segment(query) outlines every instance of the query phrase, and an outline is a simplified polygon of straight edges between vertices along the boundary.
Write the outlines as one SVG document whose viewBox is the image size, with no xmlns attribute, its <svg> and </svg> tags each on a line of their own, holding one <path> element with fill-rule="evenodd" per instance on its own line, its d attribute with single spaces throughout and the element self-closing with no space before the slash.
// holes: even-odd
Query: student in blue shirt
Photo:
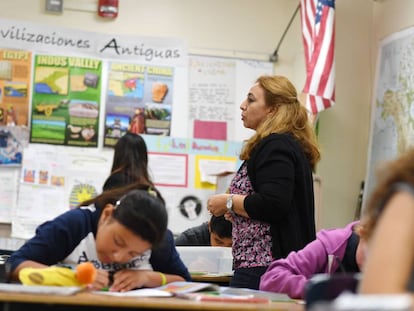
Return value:
<svg viewBox="0 0 414 311">
<path fill-rule="evenodd" d="M 18 250 L 12 254 L 8 261 L 11 268 L 11 280 L 18 280 L 19 271 L 25 267 L 40 268 L 58 264 L 75 265 L 88 261 L 93 263 L 98 270 L 97 276 L 90 288 L 98 290 L 109 286 L 111 291 L 127 291 L 135 288 L 148 287 L 157 287 L 173 281 L 190 281 L 191 278 L 187 269 L 181 260 L 176 250 L 172 233 L 167 228 L 168 217 L 164 203 L 153 190 L 139 189 L 135 185 L 132 191 L 129 186 L 105 191 L 95 198 L 83 203 L 81 207 L 65 212 L 53 220 L 45 222 L 37 228 L 35 236 L 29 240 Z"/>
</svg>

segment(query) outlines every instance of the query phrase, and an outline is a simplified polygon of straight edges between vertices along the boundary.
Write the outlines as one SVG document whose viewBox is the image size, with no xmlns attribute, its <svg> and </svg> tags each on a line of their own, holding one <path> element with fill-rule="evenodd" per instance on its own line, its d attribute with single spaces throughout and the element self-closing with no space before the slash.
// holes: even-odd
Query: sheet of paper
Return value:
<svg viewBox="0 0 414 311">
<path fill-rule="evenodd" d="M 17 200 L 19 171 L 15 168 L 7 168 L 1 167 L 0 176 L 0 222 L 9 223 L 11 222 L 12 214 L 12 209 L 14 209 L 16 205 Z"/>
<path fill-rule="evenodd" d="M 264 291 L 256 290 L 245 288 L 238 288 L 226 287 L 228 288 L 223 288 L 221 292 L 222 295 L 241 296 L 250 296 L 258 298 L 266 298 L 271 300 L 272 301 L 280 301 L 285 302 L 292 301 L 292 300 L 287 294 L 281 293 L 268 292 Z"/>
<path fill-rule="evenodd" d="M 216 185 L 217 181 L 217 175 L 221 173 L 231 171 L 229 172 L 235 171 L 236 164 L 234 159 L 226 160 L 222 158 L 213 159 L 208 157 L 201 158 L 200 156 L 199 164 L 198 168 L 200 172 L 201 182 L 207 182 L 211 184 Z"/>
<path fill-rule="evenodd" d="M 145 288 L 133 290 L 125 292 L 98 291 L 92 291 L 92 293 L 96 294 L 113 296 L 124 297 L 170 297 L 174 295 L 183 294 L 205 290 L 219 290 L 219 286 L 211 283 L 178 281 L 166 284 L 166 285 L 155 288 Z"/>
<path fill-rule="evenodd" d="M 172 295 L 171 293 L 166 291 L 152 288 L 142 288 L 144 289 L 130 290 L 132 291 L 122 292 L 100 291 L 92 291 L 92 293 L 96 294 L 113 296 L 124 297 L 171 297 Z"/>
<path fill-rule="evenodd" d="M 148 155 L 148 164 L 154 177 L 154 181 L 156 185 L 169 186 L 188 187 L 188 155 L 184 154 L 160 153 L 150 152 Z"/>
</svg>

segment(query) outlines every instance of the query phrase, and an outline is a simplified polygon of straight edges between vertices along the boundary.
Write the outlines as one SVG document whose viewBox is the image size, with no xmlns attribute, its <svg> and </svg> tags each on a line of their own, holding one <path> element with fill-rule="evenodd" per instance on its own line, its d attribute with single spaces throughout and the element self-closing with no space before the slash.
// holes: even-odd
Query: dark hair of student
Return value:
<svg viewBox="0 0 414 311">
<path fill-rule="evenodd" d="M 157 191 L 147 186 L 142 186 L 139 190 L 137 184 L 132 184 L 121 188 L 114 188 L 103 192 L 99 195 L 92 199 L 82 202 L 79 206 L 87 206 L 93 204 L 98 208 L 104 208 L 106 204 L 111 204 L 115 206 L 115 210 L 112 216 L 116 220 L 134 233 L 150 243 L 153 247 L 159 244 L 162 240 L 167 229 L 168 219 L 168 215 L 165 206 L 164 201 Z"/>
<path fill-rule="evenodd" d="M 147 147 L 144 139 L 140 135 L 129 132 L 126 132 L 117 142 L 114 148 L 114 153 L 113 162 L 110 175 L 121 172 L 126 175 L 126 183 L 138 181 L 138 182 L 152 186 L 153 184 L 148 172 L 148 160 Z"/>
<path fill-rule="evenodd" d="M 218 217 L 213 215 L 212 214 L 210 221 L 210 230 L 216 234 L 221 238 L 231 238 L 232 236 L 232 225 L 231 221 L 226 220 L 223 215 Z"/>
</svg>

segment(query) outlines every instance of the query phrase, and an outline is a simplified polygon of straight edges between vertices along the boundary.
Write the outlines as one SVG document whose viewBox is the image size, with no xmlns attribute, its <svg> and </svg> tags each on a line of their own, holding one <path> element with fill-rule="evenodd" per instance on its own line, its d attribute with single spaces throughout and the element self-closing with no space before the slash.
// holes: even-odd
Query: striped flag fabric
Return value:
<svg viewBox="0 0 414 311">
<path fill-rule="evenodd" d="M 306 68 L 307 77 L 303 92 L 306 96 L 306 107 L 311 114 L 316 115 L 320 112 L 334 105 L 335 97 L 335 68 L 334 63 L 335 31 L 335 0 L 301 0 L 300 7 L 302 34 L 304 47 Z"/>
</svg>

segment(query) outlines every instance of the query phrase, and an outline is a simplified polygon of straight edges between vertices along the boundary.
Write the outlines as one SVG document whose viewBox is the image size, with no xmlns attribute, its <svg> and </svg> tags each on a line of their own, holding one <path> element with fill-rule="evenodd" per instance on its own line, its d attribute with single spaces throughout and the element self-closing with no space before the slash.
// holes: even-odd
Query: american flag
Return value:
<svg viewBox="0 0 414 311">
<path fill-rule="evenodd" d="M 306 95 L 306 107 L 314 116 L 321 111 L 330 107 L 334 104 L 335 96 L 335 71 L 334 64 L 335 24 L 335 9 L 334 11 L 335 0 L 301 0 L 300 7 L 302 32 L 304 47 L 307 76 L 305 85 L 303 91 Z"/>
</svg>

